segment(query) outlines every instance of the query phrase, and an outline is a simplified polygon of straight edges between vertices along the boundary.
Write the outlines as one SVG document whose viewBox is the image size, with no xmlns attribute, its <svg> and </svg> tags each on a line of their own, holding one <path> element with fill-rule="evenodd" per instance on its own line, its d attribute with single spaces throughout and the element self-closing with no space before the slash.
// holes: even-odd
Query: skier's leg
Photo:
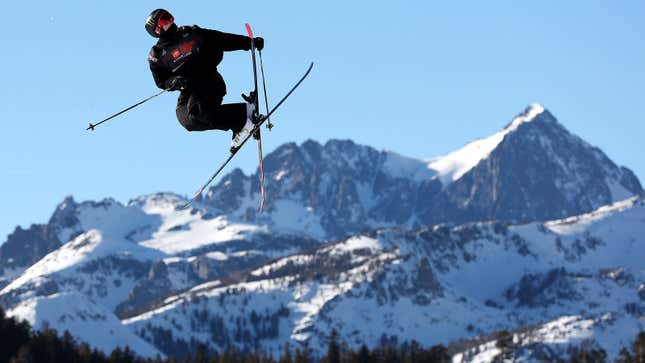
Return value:
<svg viewBox="0 0 645 363">
<path fill-rule="evenodd" d="M 226 104 L 220 105 L 213 110 L 212 111 L 209 116 L 212 124 L 214 128 L 222 130 L 231 130 L 235 133 L 237 133 L 242 129 L 246 122 L 247 118 L 247 107 L 245 103 L 233 103 L 231 104 Z"/>
<path fill-rule="evenodd" d="M 182 92 L 180 95 L 177 103 L 176 112 L 177 117 L 181 125 L 188 131 L 202 131 L 214 129 L 211 124 L 204 110 L 203 103 L 193 94 Z"/>
<path fill-rule="evenodd" d="M 223 98 L 201 97 L 195 94 L 190 94 L 182 92 L 178 100 L 176 111 L 177 117 L 182 126 L 189 131 L 203 131 L 216 129 L 225 131 L 232 130 L 236 135 L 245 126 L 248 115 L 247 103 L 221 104 Z"/>
</svg>

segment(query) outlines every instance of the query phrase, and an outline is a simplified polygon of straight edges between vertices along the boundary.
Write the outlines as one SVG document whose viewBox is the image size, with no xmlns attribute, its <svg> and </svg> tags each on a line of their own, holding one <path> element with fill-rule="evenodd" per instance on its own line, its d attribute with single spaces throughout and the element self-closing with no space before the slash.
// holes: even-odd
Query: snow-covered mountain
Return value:
<svg viewBox="0 0 645 363">
<path fill-rule="evenodd" d="M 140 353 L 151 357 L 160 353 L 156 348 L 134 336 L 123 326 L 120 319 L 150 308 L 166 297 L 212 279 L 229 278 L 235 273 L 295 252 L 315 248 L 321 242 L 306 236 L 269 232 L 266 227 L 241 223 L 231 223 L 225 215 L 216 216 L 214 210 L 200 209 L 183 210 L 179 207 L 187 200 L 171 194 L 155 194 L 135 199 L 126 206 L 109 199 L 99 202 L 76 203 L 68 197 L 55 214 L 64 209 L 73 217 L 74 224 L 47 226 L 56 230 L 56 239 L 68 241 L 45 256 L 16 277 L 8 276 L 10 281 L 0 293 L 0 304 L 9 309 L 7 314 L 20 316 L 38 328 L 46 326 L 69 330 L 80 339 L 85 339 L 102 349 L 110 350 L 127 342 Z M 104 327 L 98 335 L 92 334 L 97 325 Z M 63 303 L 77 301 L 77 305 Z"/>
<path fill-rule="evenodd" d="M 324 350 L 329 331 L 334 327 L 349 343 L 375 345 L 382 341 L 414 339 L 428 345 L 451 342 L 503 329 L 522 327 L 524 344 L 539 343 L 564 351 L 567 346 L 585 339 L 595 340 L 614 357 L 622 346 L 628 346 L 637 332 L 645 328 L 644 263 L 645 202 L 634 198 L 579 217 L 543 223 L 509 226 L 499 223 L 477 223 L 452 227 L 436 226 L 417 229 L 384 228 L 322 246 L 311 252 L 294 254 L 245 272 L 235 280 L 215 280 L 169 297 L 156 308 L 125 320 L 124 324 L 157 346 L 165 346 L 169 340 L 188 345 L 202 342 L 218 349 L 230 344 L 248 348 L 258 345 L 279 351 L 284 341 L 305 344 L 317 351 Z"/>
<path fill-rule="evenodd" d="M 286 143 L 267 157 L 265 164 L 269 214 L 256 216 L 258 175 L 246 176 L 238 169 L 224 178 L 206 194 L 205 202 L 225 212 L 253 222 L 281 225 L 280 217 L 295 210 L 301 225 L 327 238 L 336 238 L 384 225 L 416 227 L 436 223 L 461 223 L 486 220 L 513 221 L 542 221 L 586 213 L 606 204 L 622 200 L 643 191 L 639 181 L 629 169 L 617 166 L 601 151 L 568 132 L 552 115 L 539 104 L 534 104 L 517 116 L 501 131 L 489 137 L 475 141 L 452 153 L 426 161 L 405 157 L 389 151 L 380 151 L 348 141 L 332 140 L 323 145 L 311 140 L 299 145 Z"/>
<path fill-rule="evenodd" d="M 643 329 L 645 306 L 645 203 L 639 181 L 627 168 L 617 166 L 601 152 L 568 132 L 541 105 L 533 105 L 493 136 L 476 141 L 448 155 L 424 161 L 339 140 L 283 145 L 265 158 L 267 213 L 257 215 L 257 178 L 234 169 L 190 209 L 180 209 L 186 198 L 167 192 L 142 196 L 124 205 L 113 200 L 77 203 L 71 196 L 61 203 L 47 224 L 17 229 L 0 248 L 0 305 L 36 326 L 63 329 L 105 351 L 126 343 L 142 355 L 170 354 L 179 356 L 203 343 L 213 348 L 261 346 L 279 351 L 285 342 L 321 350 L 332 327 L 351 344 L 416 340 L 424 344 L 449 344 L 468 337 L 473 341 L 452 346 L 459 361 L 483 361 L 496 353 L 494 339 L 482 338 L 500 329 L 514 331 L 519 353 L 527 356 L 546 351 L 558 356 L 582 339 L 594 339 L 612 355 Z"/>
</svg>

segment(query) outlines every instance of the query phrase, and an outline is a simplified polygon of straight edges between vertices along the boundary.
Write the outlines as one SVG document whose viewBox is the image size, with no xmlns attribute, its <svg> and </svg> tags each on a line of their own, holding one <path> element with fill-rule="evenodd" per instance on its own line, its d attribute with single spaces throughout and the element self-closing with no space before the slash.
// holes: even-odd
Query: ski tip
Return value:
<svg viewBox="0 0 645 363">
<path fill-rule="evenodd" d="M 88 128 L 85 129 L 89 131 L 94 131 L 95 129 L 95 125 L 91 123 L 90 122 Z"/>
<path fill-rule="evenodd" d="M 245 23 L 245 27 L 247 31 L 249 37 L 252 38 L 253 38 L 253 33 L 249 24 L 247 23 Z"/>
</svg>

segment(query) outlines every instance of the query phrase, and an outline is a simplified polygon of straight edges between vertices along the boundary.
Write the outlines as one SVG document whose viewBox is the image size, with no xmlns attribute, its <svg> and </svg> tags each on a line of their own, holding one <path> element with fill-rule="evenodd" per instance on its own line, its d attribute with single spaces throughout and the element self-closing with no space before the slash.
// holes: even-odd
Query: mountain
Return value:
<svg viewBox="0 0 645 363">
<path fill-rule="evenodd" d="M 122 322 L 157 346 L 168 346 L 168 341 L 190 345 L 192 339 L 219 348 L 232 344 L 241 348 L 268 347 L 277 353 L 285 341 L 307 346 L 319 352 L 325 349 L 328 332 L 335 328 L 351 345 L 366 343 L 371 346 L 381 343 L 414 339 L 426 345 L 443 344 L 503 329 L 524 328 L 520 335 L 527 345 L 537 343 L 565 352 L 569 344 L 578 343 L 583 339 L 595 340 L 614 357 L 622 346 L 627 346 L 639 330 L 644 330 L 645 297 L 643 283 L 645 204 L 642 198 L 634 198 L 575 218 L 522 225 L 508 225 L 493 222 L 462 225 L 455 227 L 435 226 L 418 229 L 384 228 L 326 244 L 313 251 L 291 255 L 245 272 L 234 281 L 215 280 L 169 297 L 158 307 Z"/>
<path fill-rule="evenodd" d="M 126 341 L 139 353 L 150 357 L 160 353 L 180 356 L 202 343 L 216 349 L 233 345 L 244 350 L 260 346 L 279 352 L 287 340 L 294 346 L 307 345 L 316 352 L 324 348 L 328 332 L 334 327 L 350 344 L 376 344 L 414 339 L 426 345 L 445 344 L 502 330 L 519 329 L 516 335 L 530 349 L 546 349 L 564 354 L 569 346 L 588 338 L 614 355 L 644 328 L 645 293 L 642 263 L 645 258 L 643 231 L 645 227 L 645 200 L 637 196 L 581 216 L 553 221 L 514 225 L 497 222 L 481 222 L 454 226 L 436 225 L 416 229 L 386 227 L 330 242 L 298 246 L 299 237 L 275 237 L 271 243 L 263 243 L 264 231 L 255 227 L 210 217 L 205 209 L 181 210 L 182 198 L 165 194 L 139 198 L 125 207 L 113 201 L 80 204 L 79 221 L 87 230 L 43 258 L 0 292 L 0 301 L 9 315 L 25 318 L 37 328 L 46 326 L 65 329 L 107 351 Z M 469 361 L 487 350 L 476 345 L 458 353 Z"/>
<path fill-rule="evenodd" d="M 642 270 L 645 205 L 639 180 L 626 168 L 617 166 L 600 151 L 570 133 L 539 105 L 532 105 L 494 136 L 476 141 L 446 156 L 424 161 L 339 140 L 284 145 L 266 156 L 267 211 L 257 215 L 257 175 L 247 176 L 238 169 L 231 172 L 189 209 L 180 209 L 186 198 L 170 193 L 144 195 L 124 204 L 111 199 L 78 203 L 70 196 L 59 205 L 47 224 L 17 229 L 0 248 L 0 302 L 9 315 L 26 319 L 37 328 L 69 329 L 74 336 L 107 351 L 126 342 L 144 357 L 160 354 L 180 356 L 202 343 L 216 349 L 233 346 L 246 350 L 261 346 L 278 352 L 286 341 L 321 351 L 332 327 L 351 345 L 415 341 L 425 344 L 448 343 L 456 356 L 466 361 L 487 360 L 481 357 L 496 354 L 494 332 L 507 329 L 515 335 L 519 354 L 529 355 L 547 351 L 561 357 L 569 345 L 590 338 L 613 354 L 642 328 L 645 308 L 645 278 Z"/>
<path fill-rule="evenodd" d="M 225 177 L 206 194 L 205 203 L 250 222 L 266 223 L 280 227 L 286 226 L 280 217 L 290 212 L 298 215 L 299 225 L 288 227 L 304 228 L 321 237 L 337 238 L 380 226 L 420 226 L 439 223 L 463 223 L 487 220 L 514 222 L 543 221 L 581 214 L 643 192 L 640 182 L 629 169 L 617 166 L 601 151 L 568 132 L 552 115 L 539 104 L 534 104 L 516 117 L 501 131 L 487 138 L 475 141 L 452 153 L 426 162 L 356 144 L 350 141 L 331 140 L 324 145 L 309 140 L 301 145 L 285 144 L 266 157 L 265 170 L 267 181 L 267 214 L 256 216 L 258 175 L 246 176 L 238 169 Z"/>
</svg>

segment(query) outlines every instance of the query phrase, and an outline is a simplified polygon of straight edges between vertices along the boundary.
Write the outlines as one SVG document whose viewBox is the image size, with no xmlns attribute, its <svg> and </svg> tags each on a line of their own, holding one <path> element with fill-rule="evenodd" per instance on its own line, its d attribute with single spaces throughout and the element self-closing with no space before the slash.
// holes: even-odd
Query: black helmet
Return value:
<svg viewBox="0 0 645 363">
<path fill-rule="evenodd" d="M 167 10 L 163 9 L 157 9 L 151 12 L 146 21 L 145 26 L 146 31 L 152 36 L 158 38 L 162 35 L 164 31 L 163 27 L 169 24 L 174 23 L 174 17 Z"/>
</svg>

